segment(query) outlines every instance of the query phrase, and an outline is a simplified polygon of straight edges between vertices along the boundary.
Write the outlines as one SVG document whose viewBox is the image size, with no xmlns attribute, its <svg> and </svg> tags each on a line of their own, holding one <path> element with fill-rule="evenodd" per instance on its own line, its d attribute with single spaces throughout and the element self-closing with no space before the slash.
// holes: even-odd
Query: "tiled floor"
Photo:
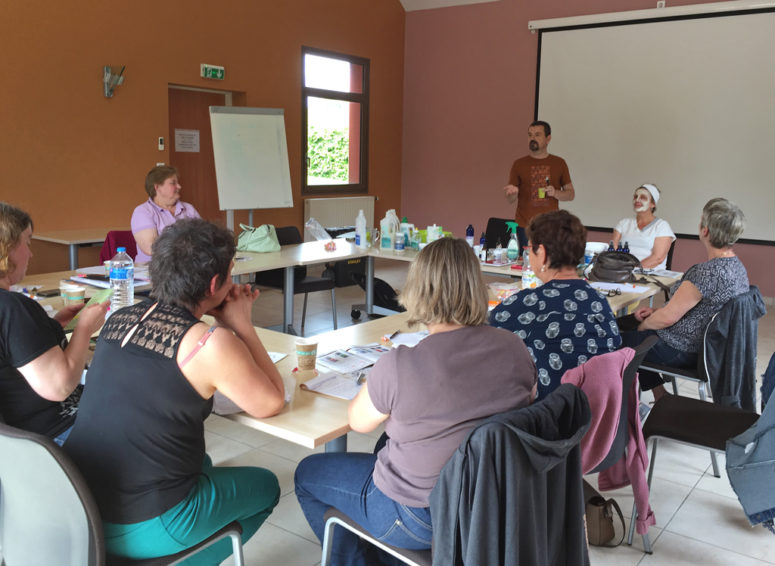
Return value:
<svg viewBox="0 0 775 566">
<path fill-rule="evenodd" d="M 706 566 L 736 565 L 745 566 L 775 564 L 775 537 L 760 526 L 755 528 L 750 527 L 723 471 L 720 479 L 713 477 L 707 453 L 664 442 L 659 451 L 651 499 L 657 522 L 649 531 L 654 553 L 648 556 L 642 552 L 642 540 L 637 536 L 633 547 L 602 548 L 591 547 L 591 564 L 624 566 L 640 564 L 645 566 L 695 564 Z M 306 523 L 293 492 L 293 475 L 297 463 L 311 451 L 213 415 L 207 422 L 207 448 L 215 463 L 223 465 L 259 465 L 273 470 L 279 477 L 282 495 L 279 505 L 259 531 L 245 546 L 246 562 L 257 565 L 314 566 L 320 562 L 320 545 Z M 331 330 L 330 293 L 320 292 L 309 296 L 306 335 Z M 254 323 L 263 326 L 279 325 L 282 321 L 282 296 L 278 290 L 265 290 L 254 307 Z M 770 306 L 770 313 L 760 321 L 757 375 L 761 375 L 775 348 L 775 310 Z M 350 325 L 351 304 L 364 302 L 363 291 L 356 286 L 336 289 L 339 326 Z M 376 274 L 399 290 L 404 282 L 407 264 L 378 260 Z M 353 451 L 371 451 L 378 434 L 369 435 L 349 433 L 348 448 Z M 603 495 L 616 497 L 628 522 L 632 503 L 631 490 L 623 489 Z M 685 382 L 680 385 L 681 393 L 696 396 L 696 386 Z M 302 296 L 296 296 L 296 328 L 300 327 Z M 720 466 L 723 470 L 724 462 L 721 456 Z"/>
</svg>

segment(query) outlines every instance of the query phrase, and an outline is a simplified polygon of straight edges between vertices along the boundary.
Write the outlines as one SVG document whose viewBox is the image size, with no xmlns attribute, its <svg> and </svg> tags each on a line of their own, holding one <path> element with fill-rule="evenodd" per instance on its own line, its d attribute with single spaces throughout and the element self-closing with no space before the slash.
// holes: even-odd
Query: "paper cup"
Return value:
<svg viewBox="0 0 775 566">
<path fill-rule="evenodd" d="M 297 366 L 300 371 L 314 370 L 316 365 L 317 347 L 317 343 L 309 343 L 298 341 L 296 344 Z"/>
<path fill-rule="evenodd" d="M 76 285 L 65 285 L 60 287 L 60 292 L 65 306 L 84 303 L 85 293 L 86 288 Z"/>
</svg>

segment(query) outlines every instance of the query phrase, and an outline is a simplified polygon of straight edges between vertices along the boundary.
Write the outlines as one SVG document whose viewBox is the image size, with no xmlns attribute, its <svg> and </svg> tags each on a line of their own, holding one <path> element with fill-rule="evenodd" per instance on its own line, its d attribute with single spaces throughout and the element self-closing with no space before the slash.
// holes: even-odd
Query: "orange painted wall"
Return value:
<svg viewBox="0 0 775 566">
<path fill-rule="evenodd" d="M 406 13 L 402 196 L 400 214 L 423 227 L 435 221 L 462 238 L 467 224 L 473 223 L 478 235 L 485 228 L 488 217 L 512 217 L 514 208 L 506 203 L 502 192 L 513 160 L 527 153 L 527 126 L 533 118 L 538 44 L 538 35 L 530 33 L 527 27 L 530 20 L 654 8 L 654 0 L 547 0 L 528 2 L 521 0 L 500 0 L 495 2 Z M 775 282 L 768 269 L 775 261 L 775 246 L 739 245 L 739 250 L 753 283 L 759 285 L 764 296 L 775 297 Z M 676 268 L 685 268 L 704 259 L 700 243 L 687 240 L 676 249 Z M 704 3 L 697 0 L 671 1 L 667 5 Z M 594 143 L 594 132 L 590 132 L 590 143 Z"/>
<path fill-rule="evenodd" d="M 245 106 L 284 108 L 295 208 L 255 212 L 255 223 L 303 224 L 303 202 L 300 195 L 301 147 L 301 45 L 370 58 L 371 64 L 369 193 L 378 196 L 377 213 L 400 206 L 402 103 L 405 13 L 398 0 L 235 0 L 215 3 L 198 0 L 139 1 L 126 3 L 74 0 L 67 2 L 5 2 L 0 20 L 0 49 L 5 69 L 14 68 L 14 74 L 5 74 L 0 92 L 0 198 L 30 211 L 38 231 L 100 226 L 128 226 L 132 209 L 144 200 L 143 176 L 156 162 L 169 162 L 168 152 L 157 150 L 157 137 L 168 137 L 167 86 L 173 84 L 244 92 Z M 66 249 L 35 244 L 31 273 L 66 268 Z M 110 100 L 102 93 L 102 67 L 126 65 L 125 81 Z M 199 63 L 222 65 L 226 67 L 226 81 L 211 81 L 199 78 Z"/>
</svg>

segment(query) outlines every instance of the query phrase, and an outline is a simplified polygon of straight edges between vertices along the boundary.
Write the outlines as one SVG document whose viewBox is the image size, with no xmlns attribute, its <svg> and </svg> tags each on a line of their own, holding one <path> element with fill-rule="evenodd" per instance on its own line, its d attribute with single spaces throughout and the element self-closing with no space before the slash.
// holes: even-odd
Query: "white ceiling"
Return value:
<svg viewBox="0 0 775 566">
<path fill-rule="evenodd" d="M 411 11 L 431 9 L 460 5 L 472 4 L 499 1 L 497 0 L 400 0 L 406 12 Z"/>
</svg>

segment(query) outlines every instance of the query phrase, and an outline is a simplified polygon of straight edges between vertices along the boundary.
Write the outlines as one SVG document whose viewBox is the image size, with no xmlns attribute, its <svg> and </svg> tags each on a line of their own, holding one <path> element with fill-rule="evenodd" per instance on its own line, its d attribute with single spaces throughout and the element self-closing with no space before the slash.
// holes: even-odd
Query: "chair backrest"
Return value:
<svg viewBox="0 0 775 566">
<path fill-rule="evenodd" d="M 137 255 L 136 241 L 131 231 L 109 231 L 100 252 L 100 263 L 112 259 L 115 255 L 118 247 L 125 247 L 129 256 L 134 260 Z"/>
<path fill-rule="evenodd" d="M 82 475 L 64 451 L 49 438 L 0 423 L 0 538 L 0 546 L 5 564 L 54 564 L 66 566 L 101 566 L 105 564 L 105 554 L 102 525 L 97 507 Z"/>
<path fill-rule="evenodd" d="M 668 270 L 672 270 L 672 263 L 674 251 L 676 245 L 677 239 L 673 240 L 670 246 L 666 259 L 666 263 L 665 268 Z"/>
<path fill-rule="evenodd" d="M 485 234 L 488 249 L 496 247 L 499 241 L 504 249 L 508 244 L 508 229 L 506 223 L 507 222 L 513 221 L 513 219 L 506 219 L 491 217 L 488 222 Z"/>
<path fill-rule="evenodd" d="M 594 468 L 591 473 L 599 472 L 610 467 L 621 459 L 629 439 L 628 420 L 629 392 L 636 377 L 639 367 L 649 351 L 659 339 L 655 334 L 648 337 L 635 348 L 635 355 L 625 368 L 622 377 L 622 397 L 619 422 L 614 440 L 608 453 L 601 463 Z"/>
</svg>

